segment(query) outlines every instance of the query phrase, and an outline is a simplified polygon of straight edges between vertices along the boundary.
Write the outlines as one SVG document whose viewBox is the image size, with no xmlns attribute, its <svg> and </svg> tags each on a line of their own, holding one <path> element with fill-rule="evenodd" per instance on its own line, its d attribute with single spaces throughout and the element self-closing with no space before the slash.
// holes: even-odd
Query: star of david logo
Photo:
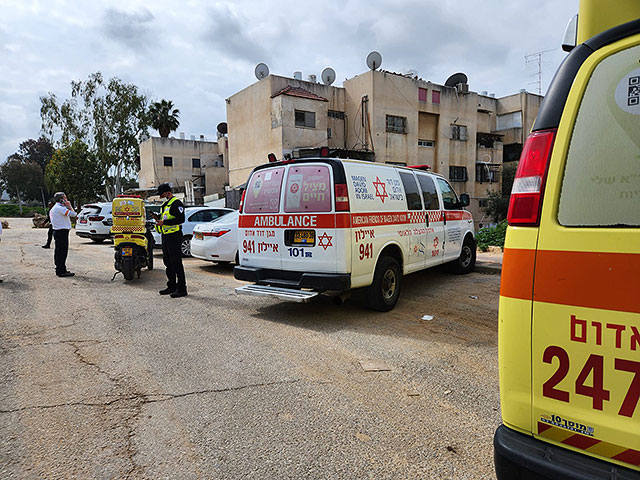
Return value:
<svg viewBox="0 0 640 480">
<path fill-rule="evenodd" d="M 433 244 L 434 248 L 437 248 L 439 243 L 439 238 L 437 237 L 435 237 L 433 241 Z"/>
<path fill-rule="evenodd" d="M 386 184 L 379 179 L 379 177 L 376 177 L 376 181 L 372 183 L 374 186 L 376 191 L 375 196 L 380 198 L 383 204 L 388 195 L 386 191 Z"/>
<path fill-rule="evenodd" d="M 332 243 L 332 239 L 333 237 L 326 234 L 328 233 L 324 232 L 324 234 L 317 238 L 319 239 L 318 246 L 320 246 L 325 250 L 325 252 L 328 247 L 333 246 Z"/>
</svg>

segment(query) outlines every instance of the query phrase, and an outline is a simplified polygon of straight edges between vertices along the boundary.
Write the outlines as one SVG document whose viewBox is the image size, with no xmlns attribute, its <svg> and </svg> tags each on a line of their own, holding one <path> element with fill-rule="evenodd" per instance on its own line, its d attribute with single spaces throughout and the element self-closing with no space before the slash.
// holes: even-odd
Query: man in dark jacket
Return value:
<svg viewBox="0 0 640 480">
<path fill-rule="evenodd" d="M 166 267 L 167 287 L 159 292 L 162 295 L 170 295 L 171 299 L 186 296 L 187 292 L 185 276 L 182 260 L 182 255 L 181 246 L 183 238 L 181 224 L 185 222 L 184 207 L 182 202 L 174 196 L 170 185 L 165 183 L 158 186 L 158 194 L 160 198 L 167 199 L 161 208 L 160 215 L 156 215 L 156 230 L 162 235 L 162 241 L 163 261 Z"/>
</svg>

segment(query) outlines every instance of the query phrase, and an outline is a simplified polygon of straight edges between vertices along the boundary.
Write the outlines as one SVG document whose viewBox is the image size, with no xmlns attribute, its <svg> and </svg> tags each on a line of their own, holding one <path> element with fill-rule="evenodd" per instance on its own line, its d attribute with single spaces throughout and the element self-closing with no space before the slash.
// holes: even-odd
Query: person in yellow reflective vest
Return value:
<svg viewBox="0 0 640 480">
<path fill-rule="evenodd" d="M 162 243 L 163 261 L 166 267 L 167 287 L 159 292 L 162 295 L 170 295 L 171 299 L 186 296 L 187 292 L 185 276 L 182 260 L 182 255 L 181 246 L 183 238 L 181 224 L 185 222 L 184 207 L 182 202 L 173 195 L 171 187 L 167 182 L 158 186 L 158 195 L 162 198 L 166 200 L 161 207 L 160 215 L 156 218 L 156 231 L 160 233 L 162 237 Z"/>
</svg>

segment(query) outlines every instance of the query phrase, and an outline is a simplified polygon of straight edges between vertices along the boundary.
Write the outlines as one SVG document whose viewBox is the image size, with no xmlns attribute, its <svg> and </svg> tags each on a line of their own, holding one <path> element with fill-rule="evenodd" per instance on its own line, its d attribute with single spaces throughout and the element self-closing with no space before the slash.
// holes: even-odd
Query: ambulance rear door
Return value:
<svg viewBox="0 0 640 480">
<path fill-rule="evenodd" d="M 640 62 L 640 34 L 597 49 L 582 65 L 573 83 L 557 130 L 544 195 L 535 263 L 532 327 L 532 431 L 538 438 L 640 471 Z"/>
</svg>

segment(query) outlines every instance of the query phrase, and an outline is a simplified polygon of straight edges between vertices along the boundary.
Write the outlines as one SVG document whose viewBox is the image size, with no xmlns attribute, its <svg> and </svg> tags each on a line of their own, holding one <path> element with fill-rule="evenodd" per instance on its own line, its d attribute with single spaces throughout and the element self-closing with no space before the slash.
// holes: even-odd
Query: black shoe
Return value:
<svg viewBox="0 0 640 480">
<path fill-rule="evenodd" d="M 46 249 L 50 249 L 50 246 L 48 245 L 43 245 L 42 248 Z"/>
<path fill-rule="evenodd" d="M 176 291 L 170 294 L 171 299 L 172 298 L 176 298 L 183 297 L 188 295 L 186 291 Z"/>
<path fill-rule="evenodd" d="M 159 291 L 160 296 L 161 295 L 166 295 L 173 294 L 175 291 L 176 293 L 176 288 L 169 288 L 169 287 Z"/>
<path fill-rule="evenodd" d="M 75 273 L 68 271 L 65 272 L 60 274 L 57 274 L 58 277 L 71 277 L 75 275 Z"/>
</svg>

